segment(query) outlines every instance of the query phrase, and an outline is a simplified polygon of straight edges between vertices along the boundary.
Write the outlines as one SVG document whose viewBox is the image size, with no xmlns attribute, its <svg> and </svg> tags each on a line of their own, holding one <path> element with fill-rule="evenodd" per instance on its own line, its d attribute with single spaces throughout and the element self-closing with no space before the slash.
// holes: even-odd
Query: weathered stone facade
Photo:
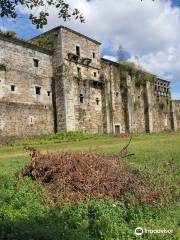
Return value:
<svg viewBox="0 0 180 240">
<path fill-rule="evenodd" d="M 22 136 L 39 135 L 51 133 L 54 131 L 54 125 L 52 101 L 52 92 L 51 88 L 52 76 L 52 55 L 50 51 L 42 49 L 31 44 L 16 39 L 12 39 L 1 34 L 0 35 L 0 135 L 7 136 Z M 38 67 L 34 66 L 38 63 Z"/>
<path fill-rule="evenodd" d="M 151 81 L 144 78 L 142 73 L 135 77 L 128 68 L 124 77 L 123 74 L 123 65 L 104 59 L 100 58 L 100 43 L 70 29 L 61 26 L 43 34 L 32 40 L 31 43 L 17 39 L 13 39 L 0 33 L 0 135 L 9 136 L 22 136 L 41 135 L 55 132 L 79 130 L 96 133 L 115 133 L 117 134 L 125 132 L 157 132 L 165 130 L 178 130 L 180 127 L 180 121 L 179 116 L 180 106 L 179 102 L 171 102 L 170 83 L 151 75 Z M 37 40 L 41 38 L 41 46 L 37 46 Z"/>
<path fill-rule="evenodd" d="M 173 121 L 174 119 L 173 123 L 173 127 L 175 131 L 179 131 L 180 129 L 180 100 L 173 100 L 172 103 L 172 109 Z"/>
</svg>

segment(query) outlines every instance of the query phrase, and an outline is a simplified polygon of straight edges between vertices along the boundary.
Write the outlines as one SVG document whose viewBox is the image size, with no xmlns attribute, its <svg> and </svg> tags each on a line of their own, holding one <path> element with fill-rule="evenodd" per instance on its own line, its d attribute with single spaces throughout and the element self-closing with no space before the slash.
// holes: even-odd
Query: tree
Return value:
<svg viewBox="0 0 180 240">
<path fill-rule="evenodd" d="M 122 45 L 119 45 L 117 53 L 118 62 L 123 62 L 127 60 L 127 58 L 125 52 L 125 51 Z"/>
<path fill-rule="evenodd" d="M 71 19 L 73 16 L 75 19 L 79 19 L 81 23 L 85 22 L 84 16 L 81 14 L 77 8 L 71 9 L 71 7 L 66 2 L 66 0 L 0 0 L 0 17 L 4 17 L 4 16 L 12 18 L 17 18 L 18 14 L 17 6 L 22 6 L 29 10 L 31 13 L 34 10 L 38 9 L 38 7 L 41 7 L 42 9 L 43 10 L 38 13 L 39 14 L 29 13 L 29 18 L 32 22 L 32 24 L 36 25 L 37 28 L 43 28 L 43 26 L 47 24 L 47 20 L 49 15 L 49 7 L 54 6 L 58 11 L 58 17 L 64 19 L 65 21 Z M 146 1 L 144 0 L 139 0 L 142 1 Z M 86 1 L 90 1 L 92 0 L 88 0 Z M 156 0 L 151 0 L 154 1 Z"/>
<path fill-rule="evenodd" d="M 5 16 L 11 18 L 17 18 L 18 14 L 17 6 L 22 6 L 29 10 L 30 11 L 29 15 L 29 19 L 32 21 L 32 24 L 36 25 L 37 28 L 43 28 L 43 26 L 47 24 L 47 20 L 49 15 L 49 7 L 54 6 L 58 11 L 58 17 L 64 19 L 64 21 L 71 19 L 73 16 L 75 19 L 79 19 L 81 23 L 82 23 L 86 22 L 83 16 L 79 11 L 77 8 L 71 9 L 71 7 L 63 0 L 0 0 L 0 17 L 4 17 Z M 37 14 L 33 14 L 32 12 L 36 9 L 38 9 L 39 6 L 43 9 Z"/>
</svg>

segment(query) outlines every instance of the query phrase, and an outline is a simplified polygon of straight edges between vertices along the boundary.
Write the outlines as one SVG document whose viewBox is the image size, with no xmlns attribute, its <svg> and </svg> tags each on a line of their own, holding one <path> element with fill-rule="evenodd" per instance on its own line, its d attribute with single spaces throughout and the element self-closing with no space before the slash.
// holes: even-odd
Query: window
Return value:
<svg viewBox="0 0 180 240">
<path fill-rule="evenodd" d="M 14 92 L 15 90 L 15 85 L 11 85 L 11 91 Z"/>
<path fill-rule="evenodd" d="M 93 58 L 97 57 L 96 56 L 94 51 L 93 54 Z"/>
<path fill-rule="evenodd" d="M 120 125 L 115 125 L 115 135 L 120 135 Z"/>
<path fill-rule="evenodd" d="M 83 103 L 84 102 L 84 98 L 83 94 L 80 94 L 79 99 L 80 99 L 80 103 Z"/>
<path fill-rule="evenodd" d="M 77 71 L 79 79 L 81 76 L 81 68 L 79 67 L 77 67 Z"/>
<path fill-rule="evenodd" d="M 36 91 L 36 95 L 41 95 L 41 87 L 37 87 L 36 85 L 35 89 Z"/>
<path fill-rule="evenodd" d="M 96 104 L 99 105 L 99 98 L 96 98 Z"/>
<path fill-rule="evenodd" d="M 50 96 L 50 91 L 47 91 L 47 95 Z"/>
<path fill-rule="evenodd" d="M 80 47 L 78 46 L 76 46 L 76 55 L 80 57 Z"/>
<path fill-rule="evenodd" d="M 119 92 L 115 92 L 116 97 L 118 97 L 119 96 Z"/>
<path fill-rule="evenodd" d="M 35 120 L 33 116 L 29 116 L 28 121 L 29 125 L 33 125 L 34 124 L 34 120 Z"/>
<path fill-rule="evenodd" d="M 94 71 L 94 77 L 98 76 L 97 75 L 96 71 L 95 73 Z"/>
<path fill-rule="evenodd" d="M 34 67 L 38 67 L 39 65 L 39 60 L 37 59 L 33 59 L 34 63 Z"/>
</svg>

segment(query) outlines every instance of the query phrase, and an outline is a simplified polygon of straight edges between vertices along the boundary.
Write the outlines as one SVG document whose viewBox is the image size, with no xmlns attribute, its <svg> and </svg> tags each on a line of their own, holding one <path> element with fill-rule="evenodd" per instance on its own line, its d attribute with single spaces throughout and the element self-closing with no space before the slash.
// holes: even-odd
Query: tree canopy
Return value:
<svg viewBox="0 0 180 240">
<path fill-rule="evenodd" d="M 29 18 L 34 26 L 35 24 L 37 28 L 43 28 L 43 26 L 47 24 L 47 20 L 49 15 L 49 7 L 54 6 L 58 11 L 58 17 L 63 19 L 65 21 L 71 19 L 73 16 L 75 19 L 79 19 L 81 23 L 85 22 L 84 16 L 81 14 L 77 8 L 72 9 L 69 4 L 68 4 L 63 0 L 0 0 L 0 17 L 4 17 L 5 16 L 10 18 L 14 18 L 14 19 L 18 17 L 18 6 L 24 7 L 25 9 L 29 10 L 28 13 Z M 43 8 L 39 12 L 35 14 L 34 12 L 36 11 L 33 11 L 39 8 L 37 7 L 39 7 Z"/>
<path fill-rule="evenodd" d="M 23 7 L 28 10 L 28 14 L 29 18 L 32 22 L 32 24 L 36 26 L 38 28 L 43 28 L 43 26 L 47 24 L 49 13 L 49 7 L 53 6 L 57 9 L 58 13 L 58 17 L 63 19 L 64 21 L 69 20 L 74 17 L 75 19 L 79 19 L 81 23 L 84 23 L 85 21 L 83 14 L 79 12 L 80 11 L 76 8 L 72 9 L 70 5 L 65 1 L 67 0 L 0 0 L 0 17 L 4 17 L 5 16 L 10 18 L 14 18 L 14 19 L 18 17 L 18 8 L 19 6 Z M 38 11 L 39 6 L 41 9 L 41 11 Z M 33 10 L 37 10 L 38 13 L 34 13 L 36 12 Z M 146 1 L 144 0 L 139 0 L 142 1 Z M 154 1 L 156 0 L 151 0 Z"/>
</svg>

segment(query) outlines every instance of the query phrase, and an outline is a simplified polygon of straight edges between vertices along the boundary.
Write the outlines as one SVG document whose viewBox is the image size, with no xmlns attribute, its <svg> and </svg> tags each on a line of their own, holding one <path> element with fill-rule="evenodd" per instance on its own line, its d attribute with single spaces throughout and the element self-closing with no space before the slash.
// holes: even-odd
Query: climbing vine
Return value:
<svg viewBox="0 0 180 240">
<path fill-rule="evenodd" d="M 37 37 L 39 38 L 34 39 L 31 41 L 32 43 L 37 45 L 40 46 L 45 47 L 49 49 L 52 49 L 53 45 L 53 41 L 51 40 L 46 36 L 42 35 L 42 36 Z"/>
<path fill-rule="evenodd" d="M 161 101 L 159 103 L 159 107 L 162 112 L 167 113 L 169 110 L 170 101 L 169 98 L 167 99 L 161 99 Z"/>
<path fill-rule="evenodd" d="M 121 62 L 120 67 L 120 72 L 121 82 L 127 81 L 127 77 L 130 76 L 132 80 L 133 81 L 135 82 L 135 86 L 139 88 L 141 86 L 145 86 L 147 81 L 153 82 L 155 80 L 155 76 L 151 74 L 140 69 L 139 68 L 135 63 L 129 62 L 123 62 L 123 65 Z"/>
</svg>

